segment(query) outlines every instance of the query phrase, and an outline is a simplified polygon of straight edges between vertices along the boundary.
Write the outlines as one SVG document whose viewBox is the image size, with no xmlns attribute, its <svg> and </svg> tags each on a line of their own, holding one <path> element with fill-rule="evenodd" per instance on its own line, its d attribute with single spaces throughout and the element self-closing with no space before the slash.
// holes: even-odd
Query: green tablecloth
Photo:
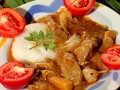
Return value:
<svg viewBox="0 0 120 90">
<path fill-rule="evenodd" d="M 6 7 L 11 8 L 15 8 L 21 5 L 29 2 L 34 1 L 35 0 L 0 0 L 0 7 L 4 7 L 5 8 Z"/>
</svg>

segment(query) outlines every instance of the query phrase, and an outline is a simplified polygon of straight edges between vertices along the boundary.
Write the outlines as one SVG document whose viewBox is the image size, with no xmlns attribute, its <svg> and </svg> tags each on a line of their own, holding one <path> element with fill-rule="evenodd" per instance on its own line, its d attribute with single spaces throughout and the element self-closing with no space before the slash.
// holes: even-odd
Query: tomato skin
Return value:
<svg viewBox="0 0 120 90">
<path fill-rule="evenodd" d="M 106 52 L 111 54 L 116 55 L 120 57 L 120 45 L 114 45 L 112 46 L 108 48 L 107 48 Z"/>
<path fill-rule="evenodd" d="M 69 11 L 74 15 L 77 16 L 82 16 L 80 17 L 87 15 L 93 8 L 95 4 L 96 0 L 87 0 L 89 1 L 87 5 L 83 7 L 78 8 L 80 7 L 75 7 L 74 3 L 75 1 L 79 1 L 84 2 L 84 0 L 64 0 L 64 4 Z"/>
<path fill-rule="evenodd" d="M 28 84 L 34 73 L 34 69 L 32 68 L 25 68 L 25 65 L 21 63 L 17 62 L 9 62 L 5 64 L 0 67 L 0 81 L 2 85 L 9 89 L 22 89 L 23 88 Z M 23 74 L 22 74 L 20 70 L 20 69 L 15 70 L 15 69 L 12 68 L 16 67 L 21 68 L 25 70 L 25 72 L 28 72 Z M 13 76 L 13 77 L 10 76 L 14 75 Z"/>
<path fill-rule="evenodd" d="M 109 68 L 112 69 L 116 69 L 114 70 L 119 69 L 120 69 L 120 57 L 117 56 L 112 54 L 106 53 L 102 54 L 101 53 L 101 57 L 102 61 L 104 64 L 105 65 Z"/>
<path fill-rule="evenodd" d="M 26 24 L 26 22 L 24 18 L 19 12 L 14 9 L 8 8 L 1 8 L 0 11 L 0 35 L 3 37 L 14 37 L 18 35 L 23 32 Z"/>
</svg>

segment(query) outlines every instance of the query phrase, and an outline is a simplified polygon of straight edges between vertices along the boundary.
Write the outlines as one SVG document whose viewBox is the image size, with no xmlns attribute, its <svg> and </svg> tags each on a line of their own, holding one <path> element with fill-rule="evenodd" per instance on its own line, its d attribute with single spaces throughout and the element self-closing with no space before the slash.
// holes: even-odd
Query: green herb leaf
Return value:
<svg viewBox="0 0 120 90">
<path fill-rule="evenodd" d="M 38 32 L 34 31 L 35 32 L 30 33 L 30 37 L 35 41 L 37 42 L 39 39 L 39 37 Z"/>
<path fill-rule="evenodd" d="M 30 50 L 38 46 L 40 46 L 36 44 L 36 45 L 28 49 Z"/>
<path fill-rule="evenodd" d="M 52 44 L 49 44 L 49 49 L 54 50 L 57 46 L 58 45 L 54 43 L 50 43 Z"/>
<path fill-rule="evenodd" d="M 43 31 L 40 31 L 39 34 L 39 39 L 43 40 L 44 39 L 44 35 Z"/>
<path fill-rule="evenodd" d="M 40 45 L 43 45 L 47 51 L 48 49 L 52 50 L 55 49 L 57 46 L 58 45 L 54 43 L 53 40 L 55 37 L 54 33 L 50 30 L 49 30 L 45 33 L 42 31 L 39 32 L 39 33 L 35 31 L 29 34 L 31 35 L 23 38 L 28 41 L 33 41 L 37 44 L 29 49 L 32 49 Z"/>
<path fill-rule="evenodd" d="M 24 37 L 24 39 L 29 41 L 33 41 L 32 37 L 27 36 L 29 37 Z"/>
<path fill-rule="evenodd" d="M 44 46 L 46 50 L 50 49 L 51 50 L 55 49 L 57 46 L 58 45 L 52 42 L 47 42 L 43 44 L 45 45 Z"/>
</svg>

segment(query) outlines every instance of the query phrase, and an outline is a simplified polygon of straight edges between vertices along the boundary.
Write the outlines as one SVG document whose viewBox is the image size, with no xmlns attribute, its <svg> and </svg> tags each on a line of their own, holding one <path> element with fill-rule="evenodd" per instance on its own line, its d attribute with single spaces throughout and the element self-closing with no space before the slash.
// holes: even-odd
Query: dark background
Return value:
<svg viewBox="0 0 120 90">
<path fill-rule="evenodd" d="M 107 6 L 115 11 L 115 9 L 114 9 L 104 0 L 96 0 L 96 1 L 101 3 Z M 116 12 L 119 14 L 120 16 L 120 13 Z"/>
<path fill-rule="evenodd" d="M 102 3 L 106 5 L 108 5 L 105 0 L 95 0 L 98 2 Z"/>
<path fill-rule="evenodd" d="M 101 3 L 110 7 L 106 2 L 105 0 L 96 0 L 96 1 Z"/>
</svg>

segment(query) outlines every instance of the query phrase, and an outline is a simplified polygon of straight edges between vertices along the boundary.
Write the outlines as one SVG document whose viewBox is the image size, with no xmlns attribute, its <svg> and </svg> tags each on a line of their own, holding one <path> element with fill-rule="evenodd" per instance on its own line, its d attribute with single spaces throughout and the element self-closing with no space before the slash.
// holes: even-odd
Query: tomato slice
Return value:
<svg viewBox="0 0 120 90">
<path fill-rule="evenodd" d="M 120 58 L 120 45 L 114 45 L 110 47 L 105 51 L 108 53 L 119 56 Z"/>
<path fill-rule="evenodd" d="M 26 24 L 24 17 L 17 11 L 15 9 L 7 8 L 1 8 L 0 11 L 0 35 L 4 37 L 14 37 L 18 35 L 22 32 L 23 32 L 24 29 Z"/>
<path fill-rule="evenodd" d="M 104 63 L 104 66 L 105 64 L 108 68 L 113 69 L 120 69 L 120 57 L 117 56 L 112 54 L 106 53 L 102 54 L 101 55 L 102 62 Z"/>
<path fill-rule="evenodd" d="M 95 4 L 96 0 L 64 0 L 64 4 L 66 7 L 73 15 L 78 16 L 83 16 L 87 14 L 91 11 Z"/>
<path fill-rule="evenodd" d="M 19 89 L 23 88 L 28 84 L 34 73 L 34 69 L 32 68 L 25 68 L 25 65 L 21 63 L 17 62 L 9 62 L 5 64 L 0 67 L 0 81 L 2 85 L 9 89 Z"/>
</svg>

